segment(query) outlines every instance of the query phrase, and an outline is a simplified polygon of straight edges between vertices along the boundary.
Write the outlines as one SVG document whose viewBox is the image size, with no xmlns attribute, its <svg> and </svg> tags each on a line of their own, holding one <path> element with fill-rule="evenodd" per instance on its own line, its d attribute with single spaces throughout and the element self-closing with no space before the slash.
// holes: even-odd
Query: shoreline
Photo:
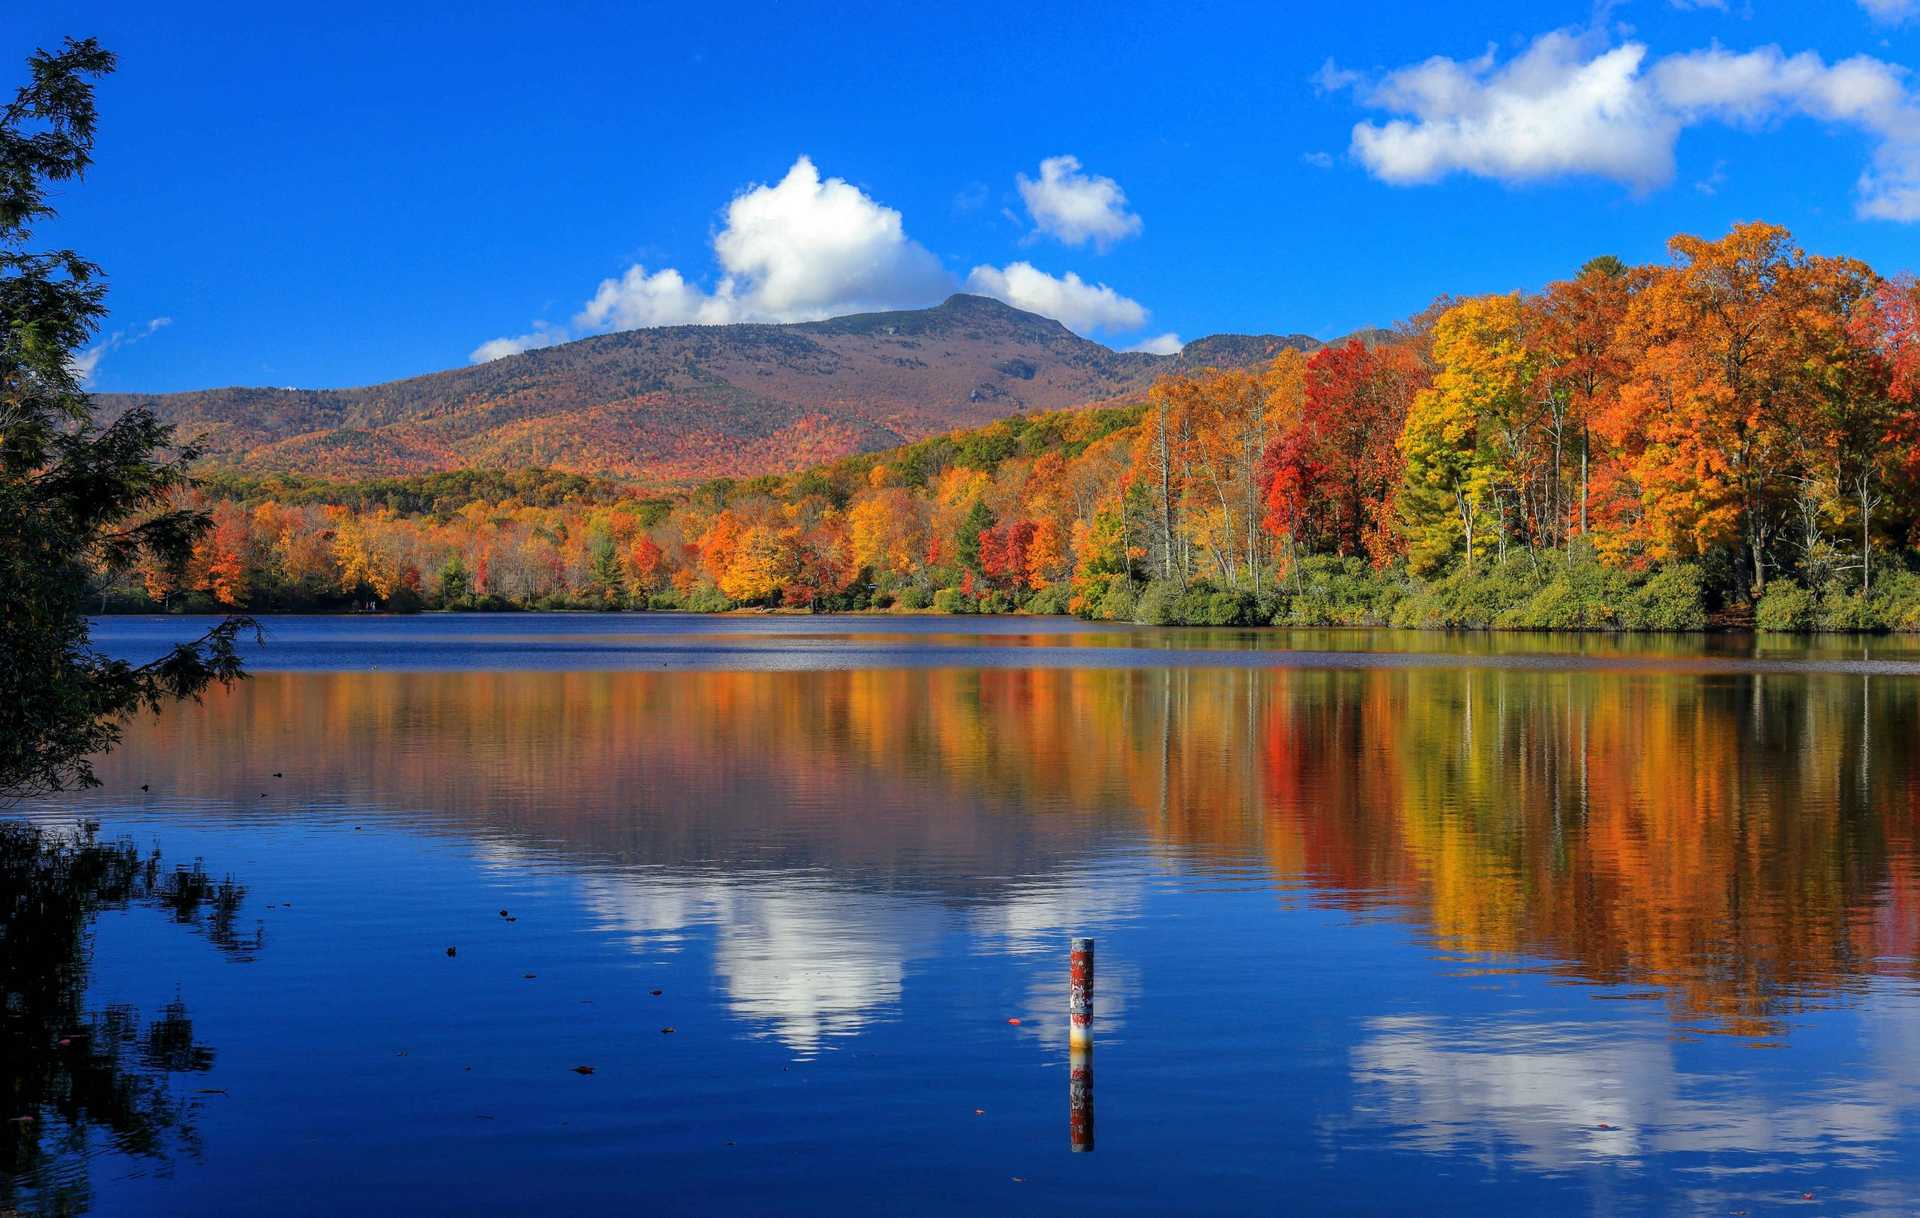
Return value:
<svg viewBox="0 0 1920 1218">
<path fill-rule="evenodd" d="M 1025 611 L 957 613 L 929 609 L 873 608 L 823 611 L 786 608 L 736 608 L 717 610 L 557 607 L 512 607 L 480 609 L 425 608 L 409 610 L 300 609 L 282 610 L 195 608 L 168 610 L 114 608 L 89 614 L 89 619 L 246 617 L 264 620 L 289 618 L 414 619 L 441 617 L 680 617 L 717 619 L 829 619 L 833 618 L 942 620 L 1053 621 L 1079 623 L 1093 630 L 1200 630 L 1242 633 L 1323 632 L 1347 634 L 1369 632 L 1447 636 L 1713 638 L 1870 640 L 1912 638 L 1920 641 L 1920 630 L 1824 629 L 1769 630 L 1733 623 L 1712 623 L 1698 628 L 1590 627 L 1470 625 L 1408 625 L 1383 622 L 1219 624 L 1195 622 L 1146 622 L 1085 618 L 1071 614 L 1030 613 Z"/>
</svg>

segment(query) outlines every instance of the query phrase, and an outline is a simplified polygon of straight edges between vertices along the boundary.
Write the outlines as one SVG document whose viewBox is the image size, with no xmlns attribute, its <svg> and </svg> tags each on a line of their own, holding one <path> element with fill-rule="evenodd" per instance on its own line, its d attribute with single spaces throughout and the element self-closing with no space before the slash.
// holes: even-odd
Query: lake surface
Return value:
<svg viewBox="0 0 1920 1218">
<path fill-rule="evenodd" d="M 131 1131 L 49 1104 L 16 1124 L 0 1206 L 146 1215 L 648 1213 L 1915 1214 L 1920 1191 L 1920 654 L 1911 643 L 1115 629 L 1040 619 L 756 618 L 559 616 L 275 619 L 248 683 L 134 723 L 93 791 L 15 810 L 51 827 L 82 819 L 243 887 L 223 922 L 135 901 L 96 920 L 85 1006 L 140 1045 L 123 1082 L 156 1104 Z M 1075 1124 L 1068 1085 L 1068 942 L 1097 939 L 1092 1093 Z M 139 658 L 198 628 L 190 619 L 103 620 L 100 645 Z"/>
</svg>

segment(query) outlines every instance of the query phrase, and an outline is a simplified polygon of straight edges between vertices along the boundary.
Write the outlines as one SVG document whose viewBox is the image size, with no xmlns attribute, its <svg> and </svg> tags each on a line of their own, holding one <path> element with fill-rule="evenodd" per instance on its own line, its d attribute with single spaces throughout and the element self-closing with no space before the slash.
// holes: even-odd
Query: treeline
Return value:
<svg viewBox="0 0 1920 1218">
<path fill-rule="evenodd" d="M 286 471 L 254 476 L 235 469 L 218 469 L 204 473 L 199 480 L 208 497 L 253 505 L 269 502 L 299 506 L 318 504 L 342 506 L 360 513 L 386 511 L 402 514 L 448 514 L 476 501 L 513 501 L 527 506 L 546 507 L 611 503 L 634 496 L 631 484 L 619 480 L 541 468 L 511 470 L 464 469 L 420 475 L 384 477 L 345 481 Z"/>
<path fill-rule="evenodd" d="M 144 570 L 103 589 L 103 605 L 463 607 L 1020 611 L 1163 623 L 1686 629 L 1721 621 L 1781 629 L 1920 629 L 1920 578 L 1912 570 L 1920 516 L 1920 289 L 1910 277 L 1883 279 L 1861 261 L 1804 254 L 1779 227 L 1750 223 L 1716 241 L 1677 236 L 1668 264 L 1634 267 L 1604 256 L 1541 291 L 1443 301 L 1383 338 L 1279 356 L 1259 369 L 1194 372 L 1158 382 L 1143 405 L 1027 416 L 785 476 L 716 481 L 652 498 L 568 474 L 469 474 L 363 484 L 349 494 L 289 479 L 286 492 L 229 478 L 204 487 L 216 522 L 186 570 Z"/>
</svg>

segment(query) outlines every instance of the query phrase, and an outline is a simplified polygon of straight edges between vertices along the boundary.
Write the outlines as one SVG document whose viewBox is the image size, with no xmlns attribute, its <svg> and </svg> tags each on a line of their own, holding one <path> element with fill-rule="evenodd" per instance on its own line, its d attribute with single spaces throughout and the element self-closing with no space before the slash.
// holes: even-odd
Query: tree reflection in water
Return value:
<svg viewBox="0 0 1920 1218">
<path fill-rule="evenodd" d="M 192 1099 L 177 1095 L 173 1076 L 209 1071 L 215 1051 L 197 1040 L 185 1003 L 176 999 L 149 1020 L 129 1004 L 86 1010 L 94 922 L 100 911 L 144 905 L 164 910 L 175 923 L 194 927 L 228 957 L 249 960 L 264 942 L 259 928 L 243 935 L 235 925 L 247 891 L 230 878 L 214 881 L 200 864 L 163 870 L 158 852 L 142 855 L 131 841 L 101 842 L 93 824 L 64 835 L 19 822 L 0 822 L 0 1062 L 0 1119 L 0 1213 L 74 1214 L 84 1211 L 92 1200 L 86 1164 L 103 1146 L 121 1154 L 165 1162 L 175 1153 L 197 1153 Z"/>
</svg>

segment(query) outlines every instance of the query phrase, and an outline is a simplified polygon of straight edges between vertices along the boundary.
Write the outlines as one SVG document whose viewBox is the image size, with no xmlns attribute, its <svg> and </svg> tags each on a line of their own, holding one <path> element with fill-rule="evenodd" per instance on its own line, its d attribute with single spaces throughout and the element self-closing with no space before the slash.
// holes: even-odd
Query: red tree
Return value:
<svg viewBox="0 0 1920 1218">
<path fill-rule="evenodd" d="M 1039 527 L 1032 521 L 1014 521 L 983 531 L 979 535 L 982 570 L 995 586 L 1008 589 L 1020 586 L 1026 579 L 1029 551 Z"/>
<path fill-rule="evenodd" d="M 1322 348 L 1308 360 L 1305 401 L 1300 422 L 1269 445 L 1262 468 L 1267 480 L 1265 524 L 1271 531 L 1290 533 L 1302 550 L 1330 549 L 1342 554 L 1367 554 L 1381 562 L 1391 554 L 1395 542 L 1391 522 L 1391 497 L 1402 472 L 1397 443 L 1413 398 L 1428 378 L 1416 354 L 1404 343 L 1369 344 L 1350 338 L 1344 345 Z"/>
</svg>

